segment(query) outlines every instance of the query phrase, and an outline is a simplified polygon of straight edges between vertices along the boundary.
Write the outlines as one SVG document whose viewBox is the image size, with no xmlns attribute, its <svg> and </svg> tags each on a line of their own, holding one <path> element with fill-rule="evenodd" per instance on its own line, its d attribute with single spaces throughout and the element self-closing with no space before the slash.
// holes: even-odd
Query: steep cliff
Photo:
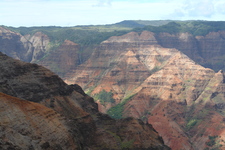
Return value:
<svg viewBox="0 0 225 150">
<path fill-rule="evenodd" d="M 47 47 L 50 41 L 49 37 L 46 35 L 40 32 L 38 32 L 31 36 L 32 35 L 28 35 L 22 36 L 21 34 L 11 31 L 8 29 L 1 27 L 0 28 L 0 45 L 1 43 L 0 51 L 14 58 L 28 62 L 33 62 L 38 60 L 43 57 L 47 50 Z"/>
<path fill-rule="evenodd" d="M 184 54 L 176 49 L 172 48 L 167 48 L 161 47 L 155 33 L 145 31 L 140 34 L 133 32 L 117 37 L 112 37 L 102 43 L 94 52 L 88 61 L 80 66 L 76 71 L 68 73 L 64 80 L 68 83 L 79 83 L 85 89 L 87 93 L 95 97 L 99 105 L 99 110 L 115 118 L 120 118 L 128 116 L 138 118 L 153 125 L 162 137 L 166 144 L 175 150 L 182 149 L 193 149 L 195 150 L 207 148 L 214 148 L 223 149 L 225 145 L 223 142 L 225 124 L 223 123 L 224 113 L 224 75 L 222 71 L 216 73 L 211 69 L 200 66 Z M 189 34 L 180 34 L 179 39 L 185 41 L 198 41 Z M 190 50 L 192 46 L 186 43 L 190 48 L 185 47 Z M 179 47 L 185 46 L 185 42 Z M 179 42 L 179 40 L 173 40 Z M 190 51 L 190 54 L 194 54 Z"/>
<path fill-rule="evenodd" d="M 79 85 L 67 85 L 56 75 L 43 67 L 39 66 L 35 64 L 31 64 L 15 60 L 1 53 L 0 54 L 0 101 L 1 110 L 0 115 L 0 127 L 1 133 L 0 148 L 5 149 L 126 149 L 170 149 L 163 144 L 163 140 L 161 138 L 151 125 L 143 123 L 142 121 L 130 118 L 118 120 L 114 120 L 107 115 L 99 114 L 97 105 L 92 98 L 85 94 Z"/>
<path fill-rule="evenodd" d="M 177 34 L 161 33 L 157 34 L 156 38 L 158 42 L 162 47 L 171 48 L 175 48 L 181 51 L 185 54 L 187 55 L 196 62 L 206 67 L 208 67 L 216 71 L 220 70 L 225 68 L 224 63 L 224 57 L 225 55 L 223 50 L 225 33 L 224 31 L 220 31 L 216 32 L 209 32 L 207 35 L 203 36 L 195 36 L 189 33 L 181 33 Z"/>
<path fill-rule="evenodd" d="M 63 44 L 62 44 L 55 50 L 51 52 L 46 56 L 39 61 L 38 60 L 38 64 L 50 69 L 58 75 L 62 77 L 63 77 L 65 73 L 70 72 L 70 70 L 72 70 L 76 69 L 76 65 L 77 66 L 80 64 L 79 59 L 79 45 L 71 41 L 67 40 L 65 40 Z"/>
</svg>

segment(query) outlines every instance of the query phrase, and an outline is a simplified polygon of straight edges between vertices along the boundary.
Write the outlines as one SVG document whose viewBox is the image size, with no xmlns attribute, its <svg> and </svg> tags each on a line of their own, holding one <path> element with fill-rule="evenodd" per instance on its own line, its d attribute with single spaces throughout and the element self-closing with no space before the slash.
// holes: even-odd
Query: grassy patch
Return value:
<svg viewBox="0 0 225 150">
<path fill-rule="evenodd" d="M 116 140 L 118 144 L 119 144 L 121 149 L 129 149 L 133 147 L 134 139 L 127 141 L 122 141 L 120 136 L 117 135 L 117 134 L 110 131 L 108 131 L 106 132 L 113 136 Z"/>
<path fill-rule="evenodd" d="M 97 99 L 100 100 L 100 103 L 103 104 L 106 102 L 113 103 L 115 103 L 115 99 L 113 98 L 113 94 L 110 90 L 110 92 L 105 92 L 107 91 L 103 90 L 102 91 L 94 96 L 96 100 Z"/>
<path fill-rule="evenodd" d="M 206 147 L 205 150 L 223 150 L 220 148 L 224 145 L 221 144 L 221 139 L 220 141 L 219 136 L 215 135 L 217 136 L 211 136 L 207 137 L 209 138 L 208 142 L 204 143 L 207 145 L 207 149 Z"/>
<path fill-rule="evenodd" d="M 172 34 L 183 33 L 188 32 L 194 35 L 195 36 L 199 35 L 204 36 L 210 32 L 216 32 L 220 30 L 224 30 L 225 28 L 225 22 L 223 21 L 175 21 L 171 22 L 168 22 L 170 23 L 161 26 L 155 27 L 157 26 L 146 26 L 142 28 L 137 28 L 133 30 L 136 31 L 140 32 L 144 30 L 147 30 L 155 33 L 166 32 Z"/>
<path fill-rule="evenodd" d="M 160 67 L 159 66 L 156 66 L 150 71 L 152 74 L 160 70 Z"/>
<path fill-rule="evenodd" d="M 128 96 L 123 99 L 122 102 L 113 107 L 110 108 L 107 112 L 108 115 L 115 119 L 121 119 L 122 117 L 123 112 L 124 108 L 124 106 L 131 98 L 132 100 L 132 98 L 135 94 Z"/>
<path fill-rule="evenodd" d="M 189 130 L 194 127 L 197 123 L 198 122 L 197 119 L 192 119 L 187 123 L 186 128 L 188 130 Z"/>
<path fill-rule="evenodd" d="M 127 141 L 123 141 L 121 144 L 121 148 L 124 149 L 129 149 L 133 147 L 134 139 L 133 140 Z"/>
</svg>

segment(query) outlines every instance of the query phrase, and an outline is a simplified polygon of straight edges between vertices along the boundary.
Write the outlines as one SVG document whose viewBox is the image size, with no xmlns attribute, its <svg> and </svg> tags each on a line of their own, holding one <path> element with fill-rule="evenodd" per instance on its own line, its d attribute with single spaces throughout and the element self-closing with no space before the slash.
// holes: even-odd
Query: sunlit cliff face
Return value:
<svg viewBox="0 0 225 150">
<path fill-rule="evenodd" d="M 112 37 L 102 43 L 94 52 L 90 59 L 64 78 L 67 83 L 78 83 L 91 95 L 95 97 L 99 105 L 99 110 L 110 115 L 115 118 L 127 117 L 128 116 L 138 118 L 152 124 L 157 130 L 167 144 L 173 149 L 203 149 L 209 147 L 210 137 L 215 135 L 217 141 L 222 141 L 223 129 L 219 127 L 221 123 L 223 108 L 217 109 L 214 108 L 221 105 L 224 93 L 222 91 L 224 74 L 220 70 L 217 74 L 212 69 L 202 67 L 177 49 L 173 48 L 168 48 L 162 47 L 156 39 L 159 38 L 153 33 L 146 31 L 140 34 L 134 32 L 118 37 Z M 192 35 L 186 34 L 170 35 L 177 39 L 178 44 L 182 48 L 186 42 L 196 41 Z M 165 38 L 169 41 L 168 35 L 163 36 L 162 33 L 161 38 Z M 212 145 L 213 149 L 219 145 Z M 191 49 L 191 47 L 186 47 L 186 49 Z M 208 122 L 207 126 L 203 125 Z M 218 133 L 214 131 L 218 129 Z M 215 127 L 210 126 L 215 124 Z M 204 129 L 199 130 L 204 126 Z M 110 95 L 112 99 L 109 99 Z"/>
</svg>

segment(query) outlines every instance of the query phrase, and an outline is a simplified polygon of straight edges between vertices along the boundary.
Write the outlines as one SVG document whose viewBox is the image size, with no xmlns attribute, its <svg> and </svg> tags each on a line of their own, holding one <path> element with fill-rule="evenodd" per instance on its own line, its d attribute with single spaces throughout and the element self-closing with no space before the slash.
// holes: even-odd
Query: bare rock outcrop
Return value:
<svg viewBox="0 0 225 150">
<path fill-rule="evenodd" d="M 13 58 L 28 62 L 34 62 L 38 60 L 44 56 L 46 54 L 50 40 L 48 36 L 40 32 L 38 32 L 33 35 L 28 35 L 22 36 L 21 34 L 17 33 L 5 28 L 1 27 L 0 28 L 0 42 L 1 46 L 0 51 L 4 53 Z"/>
</svg>

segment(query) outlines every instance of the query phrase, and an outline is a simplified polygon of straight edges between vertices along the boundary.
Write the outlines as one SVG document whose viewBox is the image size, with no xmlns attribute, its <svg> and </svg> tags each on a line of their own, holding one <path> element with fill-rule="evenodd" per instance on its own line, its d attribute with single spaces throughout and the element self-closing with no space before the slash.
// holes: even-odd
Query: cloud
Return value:
<svg viewBox="0 0 225 150">
<path fill-rule="evenodd" d="M 215 6 L 216 11 L 221 14 L 225 14 L 225 2 L 222 0 L 220 1 L 218 1 Z"/>
<path fill-rule="evenodd" d="M 160 20 L 164 19 L 185 20 L 195 19 L 202 20 L 224 20 L 225 16 L 225 0 L 0 0 L 0 19 L 2 25 L 19 26 L 45 26 L 49 25 L 64 26 L 87 25 L 105 24 L 109 24 L 114 23 L 125 20 Z"/>
<path fill-rule="evenodd" d="M 225 9 L 225 7 L 220 5 L 221 6 L 217 6 L 218 1 L 214 0 L 186 0 L 180 2 L 180 7 L 176 8 L 172 14 L 169 15 L 172 16 L 173 16 L 178 19 L 185 19 L 183 18 L 190 19 L 214 19 L 212 18 L 220 12 L 217 10 L 224 11 L 225 14 L 224 7 Z"/>
<path fill-rule="evenodd" d="M 97 4 L 93 5 L 95 7 L 111 7 L 112 3 L 111 5 L 112 1 L 113 0 L 98 0 Z"/>
<path fill-rule="evenodd" d="M 184 3 L 186 3 L 183 8 L 187 15 L 190 16 L 197 17 L 201 16 L 206 17 L 211 17 L 209 16 L 213 15 L 214 11 L 214 6 L 212 2 L 213 1 L 206 0 L 194 1 L 190 1 L 188 0 Z"/>
</svg>

